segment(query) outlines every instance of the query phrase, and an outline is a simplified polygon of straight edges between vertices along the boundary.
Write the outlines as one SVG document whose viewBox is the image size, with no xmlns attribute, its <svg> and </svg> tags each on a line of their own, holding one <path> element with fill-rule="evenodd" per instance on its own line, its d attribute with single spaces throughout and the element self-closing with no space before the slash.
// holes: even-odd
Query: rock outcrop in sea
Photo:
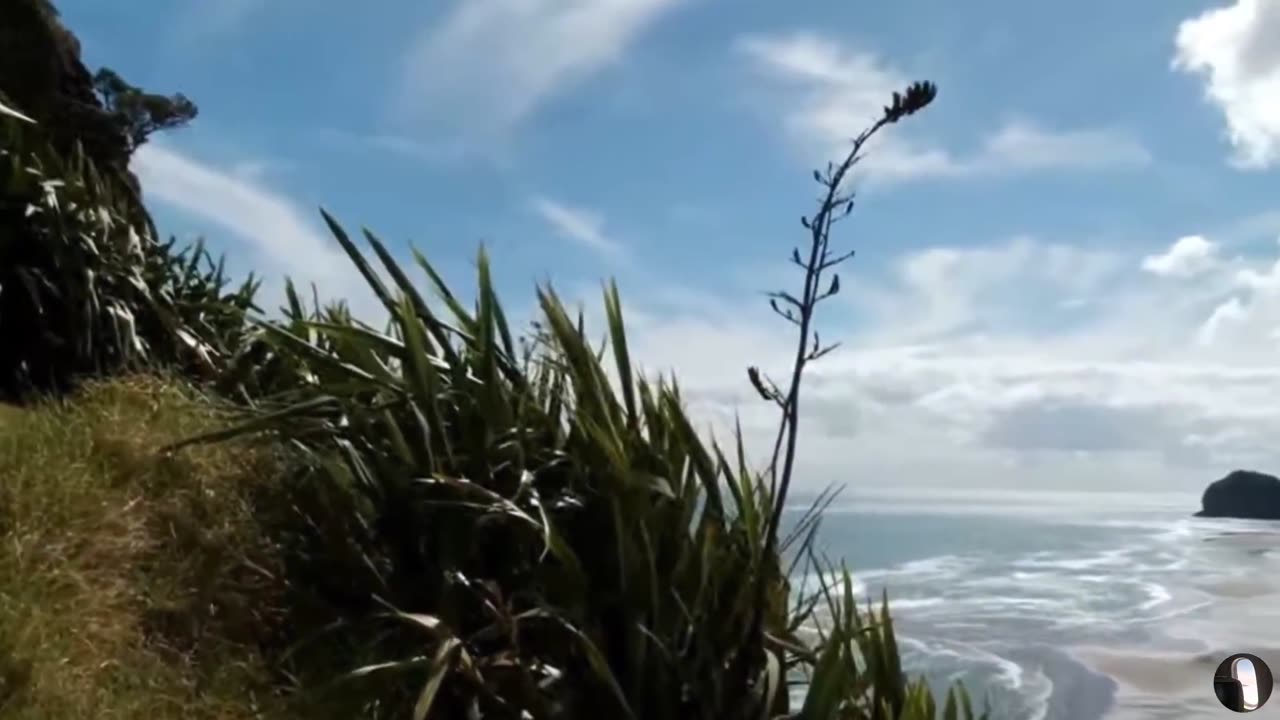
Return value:
<svg viewBox="0 0 1280 720">
<path fill-rule="evenodd" d="M 1207 486 L 1202 498 L 1202 509 L 1195 515 L 1202 517 L 1280 520 L 1280 478 L 1254 471 L 1236 470 Z"/>
</svg>

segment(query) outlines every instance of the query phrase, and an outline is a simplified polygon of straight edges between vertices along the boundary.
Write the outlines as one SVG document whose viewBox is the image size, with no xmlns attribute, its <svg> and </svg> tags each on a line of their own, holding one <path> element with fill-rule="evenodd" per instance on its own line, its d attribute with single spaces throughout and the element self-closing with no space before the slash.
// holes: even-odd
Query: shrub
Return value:
<svg viewBox="0 0 1280 720">
<path fill-rule="evenodd" d="M 326 215 L 331 229 L 393 318 L 384 333 L 335 309 L 294 309 L 289 320 L 261 327 L 275 357 L 288 359 L 297 381 L 237 427 L 191 439 L 193 443 L 262 433 L 302 449 L 309 459 L 305 532 L 290 557 L 311 559 L 292 574 L 304 595 L 323 600 L 335 628 L 310 641 L 321 659 L 347 657 L 366 663 L 327 697 L 327 709 L 370 717 L 762 717 L 788 716 L 789 682 L 808 687 L 798 718 L 926 718 L 935 714 L 934 698 L 924 683 L 903 678 L 887 609 L 861 611 L 847 577 L 793 597 L 782 553 L 805 557 L 816 527 L 816 511 L 780 540 L 769 540 L 776 491 L 749 467 L 740 439 L 730 449 L 700 439 L 684 409 L 676 381 L 635 376 L 616 287 L 604 290 L 608 342 L 598 350 L 549 287 L 538 291 L 541 316 L 535 332 L 516 339 L 491 285 L 488 259 L 480 253 L 475 307 L 466 309 L 424 256 L 414 254 L 446 315 L 437 314 L 376 236 L 366 238 L 395 289 L 389 288 L 340 226 Z M 961 690 L 948 694 L 945 717 L 973 716 Z M 820 641 L 811 646 L 804 635 L 815 627 Z"/>
<path fill-rule="evenodd" d="M 195 377 L 213 378 L 224 360 L 236 351 L 257 284 L 253 277 L 231 290 L 226 275 L 199 243 L 177 252 L 173 242 L 157 243 L 134 196 L 115 171 L 101 172 L 78 150 L 67 158 L 52 149 L 40 127 L 0 100 L 0 173 L 0 338 L 0 400 L 16 400 L 72 390 L 76 380 L 147 366 L 176 367 Z"/>
</svg>

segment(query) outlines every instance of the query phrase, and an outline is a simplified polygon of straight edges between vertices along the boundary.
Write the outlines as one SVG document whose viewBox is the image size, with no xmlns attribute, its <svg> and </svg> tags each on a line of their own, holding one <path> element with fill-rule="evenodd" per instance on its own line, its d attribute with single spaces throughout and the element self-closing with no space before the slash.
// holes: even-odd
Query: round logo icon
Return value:
<svg viewBox="0 0 1280 720">
<path fill-rule="evenodd" d="M 1237 712 L 1250 712 L 1263 706 L 1269 698 L 1273 688 L 1273 677 L 1268 665 L 1256 656 L 1246 653 L 1238 653 L 1227 658 L 1218 666 L 1213 679 L 1215 695 L 1225 708 Z"/>
</svg>

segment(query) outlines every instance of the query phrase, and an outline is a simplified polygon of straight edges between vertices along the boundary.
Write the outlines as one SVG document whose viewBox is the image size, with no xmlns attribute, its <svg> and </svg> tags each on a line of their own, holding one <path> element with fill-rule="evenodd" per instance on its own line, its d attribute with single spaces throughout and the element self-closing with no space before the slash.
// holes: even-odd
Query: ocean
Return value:
<svg viewBox="0 0 1280 720">
<path fill-rule="evenodd" d="M 927 676 L 938 688 L 960 679 L 976 698 L 986 695 L 994 717 L 1015 720 L 1089 720 L 1223 717 L 1227 712 L 1214 697 L 1212 676 L 1219 662 L 1235 652 L 1250 652 L 1280 672 L 1280 523 L 1195 518 L 1199 493 L 960 491 L 927 490 L 880 492 L 846 490 L 824 515 L 819 544 L 833 558 L 844 557 L 857 580 L 856 592 L 878 599 L 887 588 L 907 671 Z M 1280 698 L 1274 698 L 1253 717 L 1280 717 Z"/>
</svg>

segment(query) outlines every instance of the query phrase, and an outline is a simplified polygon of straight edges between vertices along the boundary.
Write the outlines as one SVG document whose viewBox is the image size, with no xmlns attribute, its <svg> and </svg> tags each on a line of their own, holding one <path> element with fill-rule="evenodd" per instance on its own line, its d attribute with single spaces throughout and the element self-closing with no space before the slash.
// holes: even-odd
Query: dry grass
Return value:
<svg viewBox="0 0 1280 720">
<path fill-rule="evenodd" d="M 72 401 L 21 410 L 6 407 L 0 415 L 0 715 L 10 720 L 210 718 L 283 718 L 282 702 L 271 694 L 272 679 L 260 654 L 275 621 L 281 593 L 279 554 L 257 528 L 249 498 L 255 483 L 278 475 L 275 460 L 263 451 L 236 445 L 192 448 L 169 458 L 156 453 L 160 445 L 213 427 L 216 419 L 206 405 L 174 385 L 138 378 L 93 385 Z"/>
</svg>

